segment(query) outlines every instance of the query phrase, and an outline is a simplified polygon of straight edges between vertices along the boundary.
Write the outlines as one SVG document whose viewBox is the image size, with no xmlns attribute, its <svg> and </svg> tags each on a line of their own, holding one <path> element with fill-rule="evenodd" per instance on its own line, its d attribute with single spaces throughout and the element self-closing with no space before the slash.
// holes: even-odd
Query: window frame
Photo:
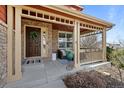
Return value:
<svg viewBox="0 0 124 93">
<path fill-rule="evenodd" d="M 73 32 L 60 31 L 58 31 L 58 45 L 58 49 L 71 49 L 72 51 L 73 47 Z M 65 34 L 66 41 L 64 41 L 65 45 L 65 48 L 61 48 L 59 45 L 60 44 L 59 39 L 60 38 L 59 35 L 60 33 Z M 72 40 L 70 41 L 67 40 L 67 34 L 71 34 L 72 36 Z M 67 47 L 67 43 L 70 42 L 72 43 L 72 47 Z"/>
</svg>

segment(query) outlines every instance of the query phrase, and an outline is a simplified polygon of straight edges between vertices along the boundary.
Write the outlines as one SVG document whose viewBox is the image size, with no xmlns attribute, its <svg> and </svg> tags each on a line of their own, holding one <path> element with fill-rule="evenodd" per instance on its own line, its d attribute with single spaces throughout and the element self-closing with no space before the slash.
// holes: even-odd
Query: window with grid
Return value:
<svg viewBox="0 0 124 93">
<path fill-rule="evenodd" d="M 59 45 L 59 49 L 72 49 L 73 45 L 72 41 L 74 40 L 72 40 L 73 36 L 71 32 L 70 33 L 68 32 L 59 32 L 58 45 L 59 43 L 58 47 Z"/>
</svg>

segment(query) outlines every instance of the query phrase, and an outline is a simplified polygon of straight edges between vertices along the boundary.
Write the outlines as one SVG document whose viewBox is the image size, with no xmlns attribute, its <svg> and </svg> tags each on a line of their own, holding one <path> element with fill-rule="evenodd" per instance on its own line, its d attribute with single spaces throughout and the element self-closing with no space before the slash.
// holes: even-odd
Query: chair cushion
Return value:
<svg viewBox="0 0 124 93">
<path fill-rule="evenodd" d="M 61 50 L 61 51 L 64 57 L 65 55 L 66 57 L 66 53 L 65 50 Z"/>
</svg>

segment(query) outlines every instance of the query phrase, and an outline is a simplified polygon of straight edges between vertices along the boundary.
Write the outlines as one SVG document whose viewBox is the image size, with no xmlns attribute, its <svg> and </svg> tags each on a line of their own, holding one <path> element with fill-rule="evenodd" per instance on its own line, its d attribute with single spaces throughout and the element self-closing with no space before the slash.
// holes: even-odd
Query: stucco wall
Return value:
<svg viewBox="0 0 124 93">
<path fill-rule="evenodd" d="M 3 87 L 6 83 L 7 69 L 7 28 L 3 25 L 0 23 L 0 87 Z"/>
<path fill-rule="evenodd" d="M 24 57 L 24 25 L 30 25 L 34 26 L 47 27 L 48 29 L 48 57 L 52 58 L 51 57 L 52 53 L 52 24 L 43 22 L 37 20 L 33 20 L 24 18 L 23 17 L 21 23 L 22 21 L 21 29 L 21 33 L 22 37 L 21 35 L 22 41 L 22 60 Z M 41 28 L 41 30 L 42 30 L 42 29 Z"/>
</svg>

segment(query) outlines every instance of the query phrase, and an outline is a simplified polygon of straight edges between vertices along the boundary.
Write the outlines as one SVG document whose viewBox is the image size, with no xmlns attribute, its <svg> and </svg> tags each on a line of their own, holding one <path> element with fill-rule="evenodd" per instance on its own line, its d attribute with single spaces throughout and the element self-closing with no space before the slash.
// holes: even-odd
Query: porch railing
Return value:
<svg viewBox="0 0 124 93">
<path fill-rule="evenodd" d="M 102 47 L 102 36 L 101 32 L 97 31 L 98 32 L 87 33 L 89 34 L 83 34 L 80 38 L 80 62 L 81 64 L 86 63 L 92 63 L 98 61 L 102 61 L 102 56 L 103 52 Z"/>
<path fill-rule="evenodd" d="M 80 63 L 87 63 L 92 62 L 101 61 L 102 59 L 102 50 L 100 49 L 81 49 L 80 52 Z"/>
</svg>

